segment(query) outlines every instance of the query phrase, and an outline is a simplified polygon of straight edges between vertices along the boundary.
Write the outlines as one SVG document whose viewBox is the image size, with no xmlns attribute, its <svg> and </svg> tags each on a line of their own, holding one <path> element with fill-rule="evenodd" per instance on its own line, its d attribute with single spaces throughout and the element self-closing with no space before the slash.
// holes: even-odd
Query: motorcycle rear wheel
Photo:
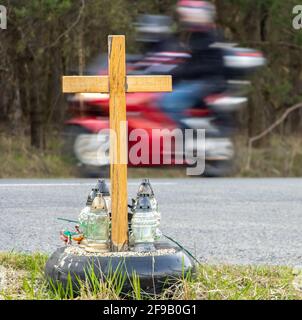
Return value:
<svg viewBox="0 0 302 320">
<path fill-rule="evenodd" d="M 205 177 L 214 178 L 230 176 L 234 173 L 235 169 L 234 168 L 234 161 L 232 160 L 222 160 L 220 161 L 206 161 L 205 166 L 205 170 L 202 176 Z"/>
</svg>

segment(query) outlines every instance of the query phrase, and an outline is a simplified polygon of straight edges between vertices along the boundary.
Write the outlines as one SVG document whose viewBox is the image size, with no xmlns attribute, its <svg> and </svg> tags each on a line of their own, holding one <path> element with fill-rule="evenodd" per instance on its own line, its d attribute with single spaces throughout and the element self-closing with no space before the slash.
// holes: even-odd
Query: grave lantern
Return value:
<svg viewBox="0 0 302 320">
<path fill-rule="evenodd" d="M 140 195 L 137 200 L 134 208 L 133 209 L 133 216 L 131 220 L 131 235 L 134 246 L 134 251 L 142 251 L 155 250 L 154 244 L 156 235 L 156 230 L 158 225 L 158 221 L 151 204 L 149 196 L 144 195 Z"/>
<path fill-rule="evenodd" d="M 101 193 L 97 193 L 97 194 L 92 203 L 90 211 L 87 217 L 87 226 L 85 238 L 86 238 L 87 244 L 84 249 L 89 252 L 101 252 L 108 251 L 109 247 L 109 213 L 105 199 Z"/>
<path fill-rule="evenodd" d="M 80 228 L 85 237 L 82 241 L 80 246 L 85 247 L 88 243 L 87 244 L 88 231 L 87 226 L 88 228 L 88 219 L 90 215 L 91 211 L 91 207 L 94 200 L 98 194 L 102 195 L 102 196 L 106 203 L 106 208 L 108 212 L 110 212 L 111 204 L 111 200 L 109 190 L 107 185 L 104 179 L 99 179 L 97 184 L 96 185 L 91 191 L 88 196 L 86 203 L 86 205 L 81 211 L 78 219 L 80 224 Z"/>
</svg>

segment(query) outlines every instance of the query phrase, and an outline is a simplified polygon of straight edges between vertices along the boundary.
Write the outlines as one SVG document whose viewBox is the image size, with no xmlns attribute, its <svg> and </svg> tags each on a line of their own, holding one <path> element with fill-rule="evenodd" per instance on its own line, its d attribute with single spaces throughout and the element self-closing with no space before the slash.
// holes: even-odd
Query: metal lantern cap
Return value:
<svg viewBox="0 0 302 320">
<path fill-rule="evenodd" d="M 154 193 L 150 182 L 149 179 L 143 179 L 140 186 L 139 187 L 137 195 L 138 197 L 142 195 L 152 197 L 154 196 Z"/>
</svg>

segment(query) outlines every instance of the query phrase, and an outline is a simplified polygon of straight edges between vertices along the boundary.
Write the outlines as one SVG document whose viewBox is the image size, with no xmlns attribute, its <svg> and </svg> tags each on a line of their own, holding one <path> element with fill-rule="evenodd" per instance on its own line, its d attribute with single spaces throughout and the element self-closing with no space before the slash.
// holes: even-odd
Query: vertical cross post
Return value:
<svg viewBox="0 0 302 320">
<path fill-rule="evenodd" d="M 130 93 L 137 92 L 172 92 L 172 77 L 165 75 L 155 76 L 151 75 L 133 76 L 126 76 L 126 69 L 125 36 L 120 35 L 108 36 L 109 52 L 109 76 L 67 76 L 63 77 L 63 93 L 109 93 L 110 99 L 109 103 L 110 121 L 110 158 L 111 162 L 110 166 L 111 184 L 111 216 L 112 228 L 111 232 L 112 248 L 113 251 L 122 251 L 127 248 L 128 240 L 128 210 L 127 175 L 128 145 L 126 119 L 126 92 Z"/>
<path fill-rule="evenodd" d="M 127 143 L 126 112 L 126 68 L 125 45 L 125 35 L 108 36 L 109 48 L 109 82 L 110 100 L 109 104 L 110 126 L 112 131 L 110 135 L 110 152 L 111 164 L 110 168 L 111 182 L 111 210 L 112 228 L 111 233 L 112 247 L 113 251 L 122 251 L 128 243 L 128 214 L 127 171 L 127 163 L 124 158 L 126 153 Z"/>
</svg>

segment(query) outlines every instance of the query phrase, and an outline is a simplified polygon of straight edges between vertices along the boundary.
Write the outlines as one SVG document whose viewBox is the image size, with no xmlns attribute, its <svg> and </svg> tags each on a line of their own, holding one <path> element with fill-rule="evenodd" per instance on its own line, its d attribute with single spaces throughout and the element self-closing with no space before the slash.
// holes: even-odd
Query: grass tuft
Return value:
<svg viewBox="0 0 302 320">
<path fill-rule="evenodd" d="M 14 252 L 10 253 L 0 253 L 0 299 L 23 299 L 38 300 L 51 299 L 55 300 L 78 299 L 109 299 L 113 300 L 126 299 L 140 300 L 145 299 L 157 299 L 190 300 L 194 299 L 209 300 L 302 300 L 301 286 L 296 285 L 296 279 L 302 275 L 295 275 L 292 268 L 288 267 L 212 265 L 199 265 L 195 278 L 190 273 L 183 277 L 168 288 L 160 295 L 146 295 L 141 288 L 139 278 L 134 272 L 129 278 L 133 290 L 126 296 L 121 292 L 127 277 L 117 270 L 109 274 L 107 278 L 99 279 L 92 267 L 87 272 L 87 282 L 79 281 L 79 294 L 75 295 L 72 289 L 70 276 L 66 289 L 59 283 L 49 285 L 44 276 L 44 267 L 48 256 L 41 254 L 28 255 Z"/>
<path fill-rule="evenodd" d="M 253 147 L 251 155 L 251 163 L 250 168 L 247 168 L 248 143 L 247 139 L 240 136 L 236 138 L 237 151 L 236 168 L 236 175 L 240 177 L 302 177 L 302 168 L 301 164 L 302 158 L 302 140 L 301 136 L 297 136 L 291 135 L 292 136 L 271 135 L 268 140 L 264 140 L 262 147 Z"/>
</svg>

